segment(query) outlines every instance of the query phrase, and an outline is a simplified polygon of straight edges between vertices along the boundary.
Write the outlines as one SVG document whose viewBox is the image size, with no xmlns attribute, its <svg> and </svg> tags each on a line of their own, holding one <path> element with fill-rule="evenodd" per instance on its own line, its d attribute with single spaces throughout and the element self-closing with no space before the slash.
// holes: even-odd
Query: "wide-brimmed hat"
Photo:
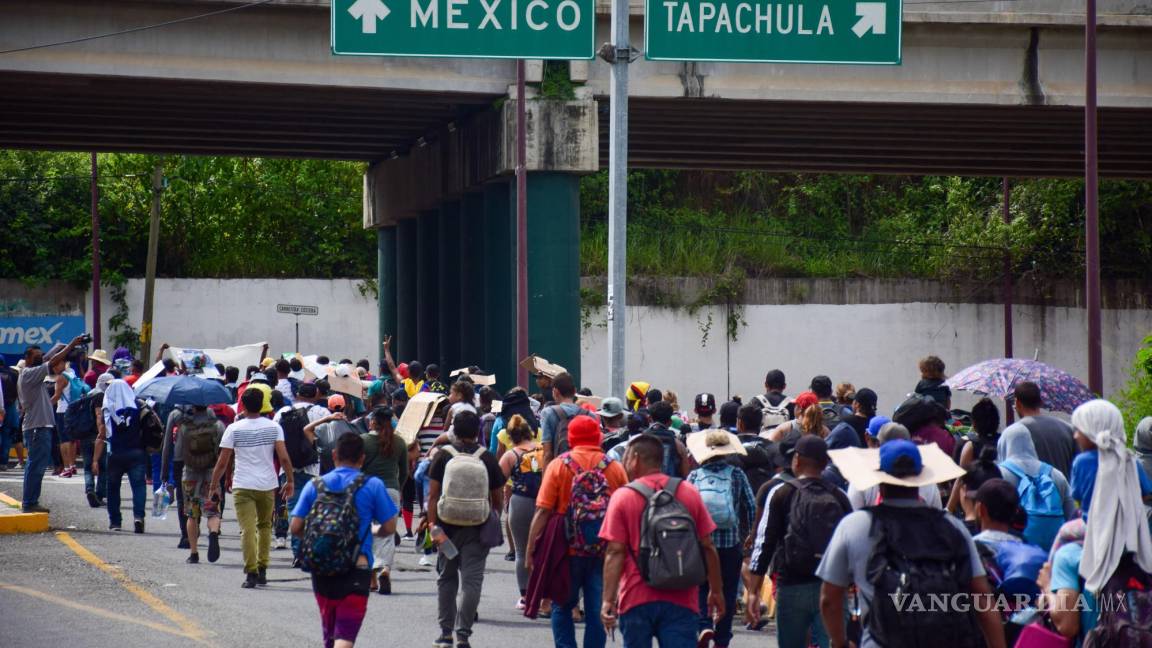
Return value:
<svg viewBox="0 0 1152 648">
<path fill-rule="evenodd" d="M 881 483 L 903 487 L 918 487 L 928 484 L 933 484 L 959 478 L 966 472 L 935 444 L 916 446 L 909 441 L 895 440 L 875 449 L 847 448 L 829 451 L 829 455 L 845 480 L 861 491 Z M 884 461 L 891 473 L 881 469 L 881 452 L 885 454 Z"/>
<path fill-rule="evenodd" d="M 737 435 L 725 430 L 712 429 L 688 435 L 687 446 L 697 463 L 702 464 L 715 457 L 734 454 L 746 455 L 747 452 Z"/>
<path fill-rule="evenodd" d="M 108 366 L 112 366 L 112 361 L 105 350 L 101 349 L 95 349 L 88 357 L 89 360 Z"/>
<path fill-rule="evenodd" d="M 625 410 L 624 404 L 619 398 L 613 397 L 607 397 L 602 400 L 600 405 L 599 416 L 607 418 L 611 418 L 622 415 Z"/>
</svg>

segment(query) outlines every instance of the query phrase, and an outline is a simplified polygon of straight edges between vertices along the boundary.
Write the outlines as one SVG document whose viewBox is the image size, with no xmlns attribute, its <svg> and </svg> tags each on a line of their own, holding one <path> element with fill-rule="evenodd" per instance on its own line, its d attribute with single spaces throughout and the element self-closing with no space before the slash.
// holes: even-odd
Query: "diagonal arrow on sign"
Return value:
<svg viewBox="0 0 1152 648">
<path fill-rule="evenodd" d="M 860 38 L 870 31 L 875 34 L 883 36 L 886 32 L 886 4 L 882 2 L 856 2 L 856 15 L 860 18 L 851 30 Z"/>
<path fill-rule="evenodd" d="M 357 0 L 354 4 L 348 8 L 348 12 L 354 18 L 362 21 L 361 29 L 363 34 L 375 34 L 378 20 L 384 20 L 392 11 L 386 6 L 382 0 Z"/>
</svg>

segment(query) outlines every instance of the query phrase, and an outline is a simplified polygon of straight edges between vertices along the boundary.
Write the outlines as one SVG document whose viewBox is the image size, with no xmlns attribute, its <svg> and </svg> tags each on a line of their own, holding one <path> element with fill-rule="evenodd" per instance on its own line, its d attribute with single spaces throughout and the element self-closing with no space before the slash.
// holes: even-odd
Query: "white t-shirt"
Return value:
<svg viewBox="0 0 1152 648">
<path fill-rule="evenodd" d="M 878 502 L 879 486 L 874 486 L 862 491 L 849 484 L 847 496 L 854 510 L 859 510 L 867 506 L 875 506 Z M 919 488 L 921 503 L 933 507 L 942 509 L 943 505 L 938 485 L 928 484 Z"/>
<path fill-rule="evenodd" d="M 235 469 L 233 479 L 233 488 L 265 491 L 278 489 L 279 482 L 274 462 L 276 441 L 284 442 L 284 433 L 279 424 L 267 419 L 261 418 L 239 418 L 225 430 L 220 446 L 235 450 Z"/>
</svg>

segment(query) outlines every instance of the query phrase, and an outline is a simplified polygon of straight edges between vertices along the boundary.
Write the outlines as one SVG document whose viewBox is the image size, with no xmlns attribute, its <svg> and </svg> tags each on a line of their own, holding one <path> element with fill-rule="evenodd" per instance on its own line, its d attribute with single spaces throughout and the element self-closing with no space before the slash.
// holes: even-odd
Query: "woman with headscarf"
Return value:
<svg viewBox="0 0 1152 648">
<path fill-rule="evenodd" d="M 99 432 L 94 453 L 94 469 L 98 470 L 106 441 L 108 450 L 107 465 L 107 502 L 110 530 L 117 531 L 121 530 L 120 491 L 123 476 L 127 475 L 133 496 L 134 533 L 144 533 L 144 519 L 147 490 L 146 477 L 148 457 L 144 448 L 140 413 L 133 390 L 121 379 L 111 380 L 105 390 L 103 401 L 97 412 Z"/>
<path fill-rule="evenodd" d="M 1146 479 L 1138 461 L 1128 452 L 1122 414 L 1116 406 L 1106 400 L 1098 399 L 1081 405 L 1073 412 L 1072 421 L 1077 442 L 1083 450 L 1073 463 L 1074 482 L 1084 482 L 1084 472 L 1094 473 L 1084 492 L 1090 504 L 1083 507 L 1087 515 L 1082 538 L 1068 537 L 1054 552 L 1039 579 L 1054 626 L 1065 637 L 1081 639 L 1096 626 L 1099 615 L 1096 596 L 1126 559 L 1132 559 L 1135 568 L 1152 573 L 1152 535 L 1149 531 L 1142 496 Z M 1083 605 L 1079 598 L 1084 593 Z"/>
<path fill-rule="evenodd" d="M 1021 505 L 1028 514 L 1028 522 L 1024 532 L 1024 539 L 1046 550 L 1050 548 L 1064 522 L 1075 517 L 1076 508 L 1066 476 L 1051 466 L 1039 460 L 1031 435 L 1022 425 L 1008 428 L 1002 435 L 997 444 L 997 462 L 1004 479 L 1014 486 L 1020 495 Z"/>
</svg>

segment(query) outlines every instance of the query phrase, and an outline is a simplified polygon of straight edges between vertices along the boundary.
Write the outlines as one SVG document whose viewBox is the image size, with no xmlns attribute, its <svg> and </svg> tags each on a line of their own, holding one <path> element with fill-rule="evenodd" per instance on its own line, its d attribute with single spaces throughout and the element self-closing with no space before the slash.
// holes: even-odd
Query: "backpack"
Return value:
<svg viewBox="0 0 1152 648">
<path fill-rule="evenodd" d="M 1121 559 L 1117 569 L 1097 594 L 1099 605 L 1099 615 L 1096 627 L 1085 636 L 1082 648 L 1152 648 L 1152 576 L 1142 570 L 1133 558 L 1132 553 L 1126 553 Z"/>
<path fill-rule="evenodd" d="M 213 467 L 217 460 L 218 449 L 217 438 L 217 419 L 210 414 L 202 416 L 184 416 L 178 424 L 182 426 L 182 433 L 185 441 L 184 466 L 196 470 L 205 470 Z"/>
<path fill-rule="evenodd" d="M 332 453 L 336 446 L 337 440 L 344 434 L 349 432 L 359 435 L 360 431 L 351 423 L 346 420 L 335 420 L 315 428 L 316 438 L 316 451 L 318 455 L 319 466 L 321 475 L 327 474 L 335 469 Z"/>
<path fill-rule="evenodd" d="M 108 441 L 111 453 L 115 454 L 127 451 L 145 449 L 142 428 L 143 411 L 138 409 L 134 413 L 127 415 L 123 424 L 112 423 Z"/>
<path fill-rule="evenodd" d="M 641 494 L 647 500 L 640 521 L 639 553 L 634 557 L 644 582 L 655 589 L 672 590 L 693 588 L 705 581 L 707 574 L 694 519 L 687 509 L 675 496 L 678 487 L 683 480 L 672 476 L 661 490 L 655 491 L 647 485 L 637 480 L 629 483 L 627 487 Z"/>
<path fill-rule="evenodd" d="M 571 419 L 577 416 L 586 416 L 590 414 L 581 408 L 576 414 L 570 416 L 562 405 L 554 405 L 549 408 L 557 414 L 557 423 L 556 428 L 553 434 L 553 441 L 554 457 L 569 451 L 568 432 L 568 427 Z"/>
<path fill-rule="evenodd" d="M 0 389 L 3 393 L 3 404 L 5 408 L 9 407 L 18 400 L 18 388 L 16 376 L 13 370 L 8 367 L 0 367 Z"/>
<path fill-rule="evenodd" d="M 699 491 L 704 504 L 718 529 L 735 529 L 739 523 L 739 517 L 736 509 L 733 480 L 734 466 L 726 465 L 718 470 L 699 470 L 693 483 Z"/>
<path fill-rule="evenodd" d="M 309 412 L 313 406 L 309 405 L 308 407 L 292 408 L 280 415 L 280 425 L 283 430 L 285 447 L 293 468 L 301 468 L 317 463 L 319 457 L 314 443 L 309 440 L 303 429 L 310 423 Z"/>
<path fill-rule="evenodd" d="M 559 458 L 573 474 L 570 505 L 567 512 L 567 536 L 570 546 L 579 556 L 603 556 L 605 544 L 598 536 L 609 504 L 609 486 L 604 471 L 613 460 L 605 455 L 591 470 L 585 470 L 567 453 Z"/>
<path fill-rule="evenodd" d="M 451 455 L 444 470 L 443 490 L 438 503 L 438 517 L 446 523 L 458 526 L 479 526 L 488 520 L 490 513 L 488 474 L 487 466 L 480 458 L 487 450 L 481 447 L 469 454 L 462 453 L 450 444 L 441 449 Z"/>
<path fill-rule="evenodd" d="M 754 398 L 761 406 L 763 418 L 761 429 L 765 431 L 770 430 L 786 422 L 792 418 L 788 410 L 788 406 L 792 404 L 792 399 L 785 397 L 778 403 L 773 405 L 767 395 L 759 395 Z"/>
<path fill-rule="evenodd" d="M 76 441 L 88 441 L 96 438 L 98 434 L 98 428 L 94 405 L 95 395 L 91 394 L 68 404 L 64 417 L 64 425 L 72 439 Z"/>
<path fill-rule="evenodd" d="M 143 449 L 150 454 L 160 453 L 163 447 L 165 435 L 165 427 L 160 418 L 152 407 L 142 400 L 136 400 L 139 413 L 138 425 Z"/>
<path fill-rule="evenodd" d="M 969 592 L 972 575 L 968 543 L 963 534 L 946 519 L 944 510 L 926 507 L 899 508 L 881 505 L 867 508 L 872 517 L 870 536 L 877 539 L 867 561 L 866 570 L 868 579 L 875 589 L 871 606 L 863 621 L 878 645 L 885 646 L 946 648 L 976 648 L 983 645 L 982 636 L 971 610 L 963 611 L 963 606 L 935 605 L 933 601 L 952 601 L 954 596 Z"/>
<path fill-rule="evenodd" d="M 824 420 L 824 425 L 830 430 L 834 429 L 838 424 L 842 422 L 843 412 L 840 405 L 833 403 L 822 403 L 820 405 Z"/>
<path fill-rule="evenodd" d="M 324 481 L 318 477 L 312 479 L 317 495 L 305 521 L 305 528 L 301 539 L 299 556 L 302 567 L 313 574 L 320 576 L 333 576 L 347 573 L 355 567 L 363 540 L 358 534 L 360 519 L 355 503 L 356 494 L 366 481 L 368 477 L 361 472 L 343 491 L 330 491 Z"/>
<path fill-rule="evenodd" d="M 776 476 L 776 466 L 770 453 L 769 442 L 755 434 L 741 434 L 739 438 L 747 454 L 739 458 L 742 469 L 745 473 L 753 493 L 758 493 L 762 485 Z"/>
<path fill-rule="evenodd" d="M 1027 542 L 1042 547 L 1051 547 L 1065 519 L 1062 497 L 1051 476 L 1052 466 L 1043 463 L 1036 477 L 1029 477 L 1021 468 L 1010 461 L 1004 461 L 999 465 L 1018 477 L 1017 490 L 1021 506 L 1027 514 L 1027 523 L 1023 535 Z"/>
<path fill-rule="evenodd" d="M 785 481 L 795 488 L 790 507 L 787 527 L 783 541 L 783 556 L 789 573 L 813 575 L 820 563 L 836 528 L 842 518 L 852 511 L 845 507 L 834 486 L 823 479 L 798 480 L 792 477 L 784 477 Z"/>
<path fill-rule="evenodd" d="M 615 432 L 603 435 L 601 446 L 602 451 L 607 452 L 618 445 L 627 442 L 630 436 L 627 428 L 622 428 Z"/>
<path fill-rule="evenodd" d="M 538 447 L 531 451 L 521 453 L 513 449 L 511 450 L 516 458 L 516 463 L 511 474 L 512 493 L 532 498 L 537 496 L 541 485 L 543 476 L 541 468 L 543 453 L 542 448 Z"/>
<path fill-rule="evenodd" d="M 658 437 L 664 446 L 664 456 L 661 471 L 670 477 L 679 478 L 680 476 L 681 458 L 676 444 L 677 440 L 674 432 L 668 428 L 660 424 L 655 424 L 647 429 L 645 433 Z"/>
<path fill-rule="evenodd" d="M 81 377 L 74 375 L 68 375 L 68 395 L 67 400 L 69 403 L 78 401 L 90 392 L 91 388 L 87 385 Z"/>
</svg>

